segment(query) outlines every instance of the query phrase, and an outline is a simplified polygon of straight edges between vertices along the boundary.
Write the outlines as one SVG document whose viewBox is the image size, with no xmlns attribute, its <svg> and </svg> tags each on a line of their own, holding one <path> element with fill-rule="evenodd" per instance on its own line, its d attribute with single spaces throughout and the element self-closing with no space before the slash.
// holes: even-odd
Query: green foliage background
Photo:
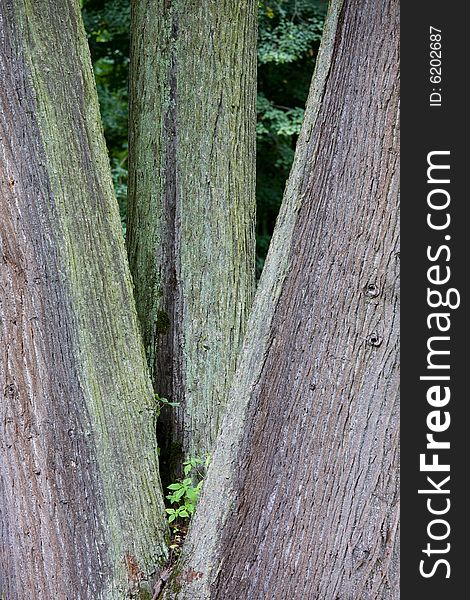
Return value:
<svg viewBox="0 0 470 600">
<path fill-rule="evenodd" d="M 259 0 L 259 9 L 257 131 L 257 272 L 261 272 L 292 161 L 297 137 L 300 130 L 306 99 L 318 49 L 327 8 L 327 0 Z M 89 42 L 100 102 L 103 125 L 108 147 L 115 189 L 119 204 L 123 226 L 125 232 L 127 188 L 127 138 L 130 5 L 129 0 L 82 0 L 83 15 Z"/>
</svg>

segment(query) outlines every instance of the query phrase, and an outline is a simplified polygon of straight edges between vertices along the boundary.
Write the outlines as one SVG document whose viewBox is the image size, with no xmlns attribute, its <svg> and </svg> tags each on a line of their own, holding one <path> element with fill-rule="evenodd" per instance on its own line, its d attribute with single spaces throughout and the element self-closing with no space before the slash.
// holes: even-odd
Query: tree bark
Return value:
<svg viewBox="0 0 470 600">
<path fill-rule="evenodd" d="M 134 0 L 132 4 L 129 209 L 128 228 L 128 250 L 142 332 L 156 391 L 181 406 L 162 413 L 159 441 L 164 459 L 182 449 L 184 455 L 200 456 L 210 451 L 215 439 L 244 331 L 254 289 L 256 28 L 256 1 L 205 0 L 201 2 Z"/>
<path fill-rule="evenodd" d="M 166 558 L 165 523 L 155 444 L 154 397 L 140 338 L 125 250 L 102 131 L 90 59 L 78 1 L 66 0 L 58 7 L 56 1 L 0 0 L 0 220 L 1 242 L 0 271 L 0 327 L 1 343 L 0 380 L 3 394 L 0 425 L 0 595 L 9 600 L 28 598 L 53 599 L 121 599 L 141 588 L 141 598 L 149 597 L 151 572 Z"/>
<path fill-rule="evenodd" d="M 398 251 L 398 0 L 332 0 L 290 179 L 247 329 L 246 337 L 216 450 L 181 560 L 166 589 L 166 598 L 231 600 L 305 598 L 313 600 L 395 600 L 399 597 L 398 576 Z"/>
</svg>

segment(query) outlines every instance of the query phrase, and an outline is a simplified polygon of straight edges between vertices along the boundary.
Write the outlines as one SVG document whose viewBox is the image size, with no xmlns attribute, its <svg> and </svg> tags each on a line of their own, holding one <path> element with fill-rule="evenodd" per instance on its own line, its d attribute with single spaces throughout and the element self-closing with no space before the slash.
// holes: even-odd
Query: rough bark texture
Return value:
<svg viewBox="0 0 470 600">
<path fill-rule="evenodd" d="M 0 596 L 10 600 L 39 599 L 122 599 L 165 558 L 163 510 L 154 435 L 154 397 L 141 343 L 116 201 L 114 197 L 86 39 L 77 1 L 62 1 L 59 11 L 56 1 L 0 0 L 0 349 L 1 416 L 0 421 Z"/>
<path fill-rule="evenodd" d="M 293 168 L 248 327 L 248 331 L 216 450 L 183 555 L 166 590 L 166 598 L 233 600 L 237 599 L 384 600 L 398 599 L 398 288 L 398 0 L 332 0 Z"/>
<path fill-rule="evenodd" d="M 164 458 L 182 448 L 184 455 L 202 455 L 211 449 L 220 421 L 251 304 L 254 284 L 255 103 L 256 83 L 256 1 L 208 0 L 189 2 L 182 0 L 134 0 L 132 19 L 128 250 L 142 332 L 156 391 L 181 405 L 163 413 L 160 442 Z"/>
</svg>

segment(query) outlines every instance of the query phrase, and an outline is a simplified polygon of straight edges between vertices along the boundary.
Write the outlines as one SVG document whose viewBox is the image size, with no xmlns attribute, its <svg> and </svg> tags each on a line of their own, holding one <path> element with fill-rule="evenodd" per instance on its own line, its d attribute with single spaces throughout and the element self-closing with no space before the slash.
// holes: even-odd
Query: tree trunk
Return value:
<svg viewBox="0 0 470 600">
<path fill-rule="evenodd" d="M 163 412 L 159 439 L 164 459 L 182 449 L 184 455 L 203 455 L 210 450 L 215 439 L 244 331 L 254 287 L 255 134 L 256 52 L 256 1 L 206 0 L 199 2 L 134 0 L 132 16 L 128 249 L 143 337 L 156 391 L 181 406 Z"/>
<path fill-rule="evenodd" d="M 183 555 L 166 590 L 166 598 L 237 599 L 385 600 L 398 598 L 398 288 L 398 0 L 332 0 L 292 172 L 257 295 L 216 450 Z"/>
<path fill-rule="evenodd" d="M 58 5 L 52 0 L 0 0 L 0 226 L 1 236 L 0 281 L 1 382 L 3 398 L 0 428 L 0 595 L 6 599 L 121 599 L 147 581 L 159 562 L 165 560 L 165 526 L 154 435 L 154 397 L 139 333 L 117 204 L 114 197 L 89 54 L 77 1 L 67 0 Z"/>
</svg>

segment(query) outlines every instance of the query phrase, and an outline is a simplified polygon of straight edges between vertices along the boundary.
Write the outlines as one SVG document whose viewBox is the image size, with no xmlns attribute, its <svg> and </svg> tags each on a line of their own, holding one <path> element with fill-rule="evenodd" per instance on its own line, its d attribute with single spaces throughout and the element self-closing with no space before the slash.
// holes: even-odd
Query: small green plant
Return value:
<svg viewBox="0 0 470 600">
<path fill-rule="evenodd" d="M 167 405 L 173 407 L 177 407 L 181 404 L 178 402 L 171 402 L 167 399 L 163 397 L 156 395 L 156 400 L 162 405 Z"/>
<path fill-rule="evenodd" d="M 163 406 L 177 407 L 181 404 L 178 402 L 171 402 L 167 399 L 163 397 L 161 397 L 157 394 L 155 394 L 155 404 L 152 408 L 151 410 L 154 414 L 154 416 L 158 419 L 161 413 Z"/>
<path fill-rule="evenodd" d="M 202 488 L 205 471 L 210 461 L 210 454 L 204 459 L 193 457 L 183 463 L 183 470 L 185 478 L 169 485 L 168 489 L 172 492 L 166 497 L 174 507 L 165 509 L 168 515 L 168 522 L 171 523 L 177 519 L 188 519 L 193 515 Z"/>
<path fill-rule="evenodd" d="M 170 402 L 167 398 L 161 397 L 157 394 L 155 394 L 155 403 L 147 408 L 155 423 L 156 423 L 161 413 L 163 406 L 177 407 L 181 404 L 178 402 Z M 160 457 L 160 449 L 157 445 L 157 453 Z"/>
</svg>

